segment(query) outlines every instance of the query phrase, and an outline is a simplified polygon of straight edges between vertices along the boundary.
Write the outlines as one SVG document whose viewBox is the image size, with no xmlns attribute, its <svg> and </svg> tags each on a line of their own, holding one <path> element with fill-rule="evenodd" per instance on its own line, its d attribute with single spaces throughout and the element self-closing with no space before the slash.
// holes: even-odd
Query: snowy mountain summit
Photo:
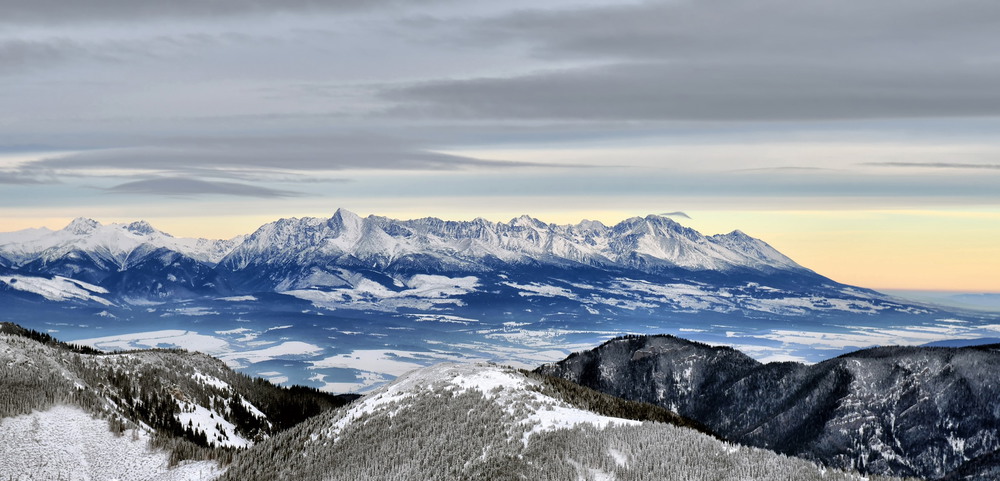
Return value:
<svg viewBox="0 0 1000 481">
<path fill-rule="evenodd" d="M 0 234 L 0 254 L 17 266 L 34 262 L 50 262 L 64 258 L 88 254 L 114 268 L 125 269 L 143 254 L 162 248 L 177 252 L 202 262 L 214 264 L 220 261 L 243 237 L 228 240 L 219 240 L 184 238 L 177 238 L 156 229 L 146 221 L 138 221 L 126 224 L 114 224 L 104 225 L 90 218 L 76 218 L 63 229 L 55 231 L 45 228 L 25 230 Z"/>
</svg>

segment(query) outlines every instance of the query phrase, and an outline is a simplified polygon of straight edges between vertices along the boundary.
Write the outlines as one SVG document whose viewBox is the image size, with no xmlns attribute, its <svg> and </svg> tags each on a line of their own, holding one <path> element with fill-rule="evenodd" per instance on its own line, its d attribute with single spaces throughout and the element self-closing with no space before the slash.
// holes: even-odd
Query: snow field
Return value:
<svg viewBox="0 0 1000 481">
<path fill-rule="evenodd" d="M 186 462 L 172 469 L 168 468 L 168 453 L 148 448 L 149 435 L 143 430 L 130 430 L 119 437 L 111 432 L 107 421 L 94 418 L 79 408 L 64 406 L 56 406 L 46 411 L 0 420 L 0 479 L 8 476 L 21 481 L 49 481 L 53 480 L 88 481 L 209 481 L 224 472 L 215 462 Z"/>
</svg>

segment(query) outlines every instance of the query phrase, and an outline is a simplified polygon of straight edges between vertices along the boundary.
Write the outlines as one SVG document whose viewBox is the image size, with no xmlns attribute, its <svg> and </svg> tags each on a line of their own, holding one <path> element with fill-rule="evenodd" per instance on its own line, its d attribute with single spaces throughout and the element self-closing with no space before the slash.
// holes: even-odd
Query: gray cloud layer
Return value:
<svg viewBox="0 0 1000 481">
<path fill-rule="evenodd" d="M 939 2 L 884 1 L 806 2 L 794 0 L 763 0 L 758 2 L 714 1 L 653 2 L 562 11 L 522 11 L 500 18 L 483 20 L 457 35 L 475 44 L 508 43 L 525 46 L 530 53 L 550 61 L 579 64 L 562 69 L 502 77 L 438 80 L 385 91 L 384 97 L 403 105 L 396 113 L 463 118 L 748 121 L 1000 116 L 1000 62 L 994 48 L 1000 41 L 1000 3 L 978 0 Z"/>
<path fill-rule="evenodd" d="M 206 195 L 221 195 L 266 198 L 291 197 L 302 195 L 300 193 L 238 183 L 228 182 L 207 181 L 185 178 L 177 178 L 165 177 L 128 182 L 106 189 L 107 192 L 117 194 L 144 194 L 183 197 Z"/>
<path fill-rule="evenodd" d="M 397 0 L 268 0 L 181 0 L 159 1 L 133 0 L 33 0 L 29 1 L 9 0 L 0 0 L 0 9 L 3 13 L 1 23 L 40 23 L 44 24 L 98 21 L 102 22 L 131 19 L 143 19 L 147 20 L 189 18 L 207 18 L 253 14 L 266 14 L 284 12 L 309 12 L 352 11 L 369 8 L 375 5 L 392 5 L 405 3 Z"/>
<path fill-rule="evenodd" d="M 40 160 L 29 164 L 33 168 L 68 170 L 119 169 L 128 170 L 152 170 L 183 173 L 192 172 L 204 175 L 214 170 L 239 172 L 284 171 L 330 171 L 354 169 L 437 170 L 449 170 L 469 168 L 530 166 L 534 164 L 483 160 L 433 152 L 414 142 L 390 137 L 366 135 L 331 135 L 321 137 L 304 137 L 300 136 L 274 137 L 184 138 L 152 145 L 118 149 L 91 151 Z"/>
<path fill-rule="evenodd" d="M 967 67 L 959 71 L 911 71 L 873 67 L 846 69 L 841 65 L 741 65 L 689 62 L 681 64 L 625 64 L 547 72 L 512 78 L 487 78 L 451 81 L 438 81 L 385 92 L 385 97 L 403 104 L 396 112 L 402 114 L 467 118 L 505 118 L 534 119 L 743 121 L 864 119 L 895 117 L 982 116 L 1000 115 L 1000 65 Z"/>
<path fill-rule="evenodd" d="M 703 151 L 731 139 L 864 143 L 883 136 L 908 142 L 929 132 L 931 143 L 966 134 L 994 146 L 1000 117 L 1000 3 L 992 0 L 844 0 L 451 2 L 444 5 L 400 0 L 0 0 L 0 138 L 38 146 L 35 152 L 79 152 L 0 168 L 0 184 L 14 185 L 62 181 L 77 186 L 73 175 L 123 194 L 289 197 L 285 187 L 315 193 L 304 181 L 335 182 L 330 171 L 379 170 L 342 188 L 355 194 L 396 196 L 400 189 L 443 195 L 467 186 L 469 196 L 561 193 L 631 195 L 647 178 L 607 179 L 603 171 L 586 176 L 593 184 L 564 183 L 565 169 L 552 176 L 508 168 L 581 159 L 594 165 L 637 165 L 627 154 L 569 153 L 564 159 L 558 149 L 584 150 L 593 144 L 658 145 L 659 148 L 696 140 Z M 978 178 L 992 176 L 994 162 L 973 150 L 929 154 L 826 155 L 819 160 L 769 156 L 767 150 L 740 149 L 706 156 L 725 168 L 701 178 L 685 178 L 693 192 L 757 195 L 857 195 L 852 175 L 880 174 L 868 180 L 866 195 L 922 193 L 941 173 L 924 167 L 962 168 L 969 171 L 951 177 L 979 187 Z M 409 172 L 389 186 L 392 171 L 449 171 L 448 177 L 478 179 L 453 186 L 415 185 Z M 802 187 L 797 176 L 843 170 L 844 177 L 827 190 Z M 677 153 L 645 161 L 670 174 L 684 172 L 685 162 L 695 162 Z M 505 152 L 536 164 L 474 159 L 472 156 L 504 158 L 506 153 L 450 155 L 438 151 Z M 650 183 L 644 192 L 653 196 L 679 187 Z M 974 194 L 959 184 L 946 186 L 948 195 Z M 785 177 L 766 185 L 746 173 Z M 518 156 L 518 152 L 556 146 L 556 150 Z M 877 170 L 858 164 L 881 161 Z"/>
<path fill-rule="evenodd" d="M 869 162 L 862 165 L 887 167 L 916 168 L 953 169 L 992 170 L 1000 170 L 1000 164 L 986 164 L 972 163 L 950 162 Z"/>
</svg>

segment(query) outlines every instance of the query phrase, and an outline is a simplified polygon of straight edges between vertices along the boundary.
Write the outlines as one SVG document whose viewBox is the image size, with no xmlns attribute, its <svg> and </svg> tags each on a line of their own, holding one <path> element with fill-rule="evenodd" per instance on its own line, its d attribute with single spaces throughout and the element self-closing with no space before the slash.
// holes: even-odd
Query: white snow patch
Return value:
<svg viewBox="0 0 1000 481">
<path fill-rule="evenodd" d="M 420 309 L 431 309 L 439 305 L 464 305 L 461 301 L 453 297 L 473 292 L 478 285 L 479 279 L 473 276 L 454 278 L 445 276 L 417 274 L 405 282 L 406 289 L 398 291 L 392 290 L 379 283 L 363 278 L 357 279 L 353 286 L 348 288 L 337 288 L 325 291 L 314 289 L 298 289 L 283 291 L 279 293 L 313 302 L 313 306 L 331 309 L 344 308 L 394 311 L 401 307 Z"/>
<path fill-rule="evenodd" d="M 214 315 L 218 315 L 219 312 L 211 310 L 206 307 L 187 307 L 185 308 L 178 308 L 172 309 L 162 314 L 161 317 L 168 317 L 176 315 L 195 317 Z"/>
<path fill-rule="evenodd" d="M 830 349 L 861 348 L 879 345 L 919 345 L 935 341 L 954 339 L 976 339 L 980 335 L 961 326 L 936 326 L 924 326 L 890 328 L 879 328 L 859 327 L 848 332 L 831 333 L 827 332 L 783 330 L 773 330 L 769 333 L 755 337 L 780 341 L 785 344 L 795 344 L 810 345 L 817 349 Z"/>
<path fill-rule="evenodd" d="M 69 342 L 89 346 L 103 350 L 124 350 L 163 347 L 175 347 L 217 355 L 230 351 L 229 344 L 224 340 L 214 337 L 200 334 L 194 331 L 178 330 L 160 330 L 145 332 L 124 334 L 95 338 L 73 340 Z"/>
<path fill-rule="evenodd" d="M 258 350 L 228 353 L 220 356 L 228 364 L 234 363 L 237 359 L 246 361 L 250 363 L 257 363 L 292 356 L 309 356 L 318 354 L 322 352 L 323 348 L 313 344 L 299 341 L 287 341 L 280 344 L 266 348 Z"/>
<path fill-rule="evenodd" d="M 355 350 L 349 353 L 331 356 L 321 360 L 313 361 L 310 369 L 337 368 L 344 368 L 386 374 L 393 376 L 400 376 L 412 370 L 420 368 L 430 364 L 447 360 L 455 361 L 462 360 L 459 356 L 435 352 L 400 351 L 394 350 Z"/>
<path fill-rule="evenodd" d="M 248 332 L 252 332 L 252 330 L 248 328 L 234 328 L 236 329 L 215 331 L 216 334 L 225 335 L 236 334 L 240 334 Z"/>
<path fill-rule="evenodd" d="M 0 281 L 14 289 L 37 294 L 47 299 L 55 301 L 68 301 L 72 300 L 96 302 L 110 307 L 113 303 L 94 294 L 108 294 L 107 290 L 98 286 L 64 277 L 56 276 L 51 279 L 40 277 L 13 275 L 0 276 Z"/>
<path fill-rule="evenodd" d="M 207 375 L 201 373 L 196 371 L 191 377 L 202 384 L 209 385 L 221 389 L 229 389 L 229 384 L 213 376 Z"/>
<path fill-rule="evenodd" d="M 535 296 L 548 297 L 564 297 L 570 299 L 575 299 L 578 297 L 571 291 L 561 287 L 537 283 L 525 284 L 519 284 L 511 282 L 504 282 L 503 284 L 520 290 L 519 295 L 525 297 Z"/>
<path fill-rule="evenodd" d="M 233 296 L 217 298 L 216 300 L 231 302 L 245 302 L 256 301 L 258 300 L 255 296 L 251 295 L 245 295 L 241 296 Z"/>
<path fill-rule="evenodd" d="M 182 411 L 176 417 L 183 426 L 205 432 L 207 438 L 210 443 L 220 446 L 233 447 L 247 447 L 254 444 L 236 433 L 235 426 L 227 420 L 219 413 L 196 404 L 191 404 L 178 401 Z"/>
<path fill-rule="evenodd" d="M 415 318 L 415 322 L 432 322 L 449 323 L 467 325 L 471 323 L 478 323 L 479 321 L 475 319 L 461 317 L 452 315 L 432 314 L 412 314 L 411 316 Z"/>
</svg>

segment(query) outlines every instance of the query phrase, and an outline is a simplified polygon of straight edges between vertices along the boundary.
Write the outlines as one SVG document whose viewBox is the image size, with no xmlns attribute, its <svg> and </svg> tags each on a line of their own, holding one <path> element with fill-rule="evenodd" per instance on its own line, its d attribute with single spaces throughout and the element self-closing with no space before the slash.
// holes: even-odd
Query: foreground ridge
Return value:
<svg viewBox="0 0 1000 481">
<path fill-rule="evenodd" d="M 348 407 L 318 416 L 239 455 L 221 480 L 266 479 L 327 480 L 384 479 L 470 479 L 511 480 L 515 479 L 744 480 L 862 480 L 859 475 L 824 469 L 803 460 L 778 455 L 768 451 L 731 444 L 679 424 L 691 423 L 677 415 L 611 398 L 583 388 L 560 390 L 560 382 L 497 365 L 477 364 L 442 364 L 414 371 L 369 394 Z M 618 406 L 606 412 L 642 412 L 652 417 L 665 416 L 670 422 L 641 421 L 595 413 L 579 407 L 583 404 L 599 405 L 606 402 Z"/>
<path fill-rule="evenodd" d="M 1000 413 L 996 410 L 1000 392 L 1000 344 L 968 348 L 880 347 L 853 352 L 811 366 L 788 362 L 763 364 L 730 347 L 714 347 L 669 336 L 629 336 L 609 341 L 592 350 L 577 353 L 562 361 L 539 368 L 538 372 L 555 376 L 616 396 L 661 405 L 698 421 L 731 440 L 816 460 L 831 466 L 865 472 L 940 479 L 990 480 L 1000 473 L 1000 463 L 986 461 L 1000 450 Z"/>
<path fill-rule="evenodd" d="M 83 476 L 93 479 L 149 479 L 158 473 L 189 479 L 175 472 L 175 467 L 194 476 L 200 472 L 210 477 L 219 474 L 235 453 L 323 411 L 345 404 L 350 399 L 299 387 L 283 388 L 232 371 L 217 359 L 201 354 L 177 350 L 146 350 L 107 354 L 85 347 L 62 343 L 45 334 L 0 322 L 0 442 L 0 479 L 56 479 L 64 475 Z"/>
</svg>

